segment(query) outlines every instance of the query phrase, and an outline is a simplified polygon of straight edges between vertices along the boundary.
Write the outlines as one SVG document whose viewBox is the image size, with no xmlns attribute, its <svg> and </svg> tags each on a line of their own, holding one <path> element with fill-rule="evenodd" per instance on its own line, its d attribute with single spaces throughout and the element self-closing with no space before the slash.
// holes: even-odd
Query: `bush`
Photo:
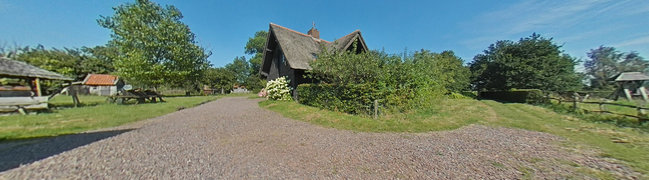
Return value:
<svg viewBox="0 0 649 180">
<path fill-rule="evenodd" d="M 269 81 L 266 85 L 267 97 L 272 100 L 291 100 L 291 89 L 288 85 L 290 80 L 286 80 L 286 77 L 281 77 L 274 80 Z"/>
<path fill-rule="evenodd" d="M 516 89 L 518 90 L 504 91 L 486 91 L 478 93 L 478 99 L 486 99 L 504 102 L 521 103 L 540 104 L 548 102 L 548 99 L 544 97 L 544 95 L 542 91 L 538 89 Z"/>
<path fill-rule="evenodd" d="M 306 105 L 323 108 L 325 109 L 353 114 L 370 114 L 373 109 L 373 101 L 376 99 L 382 99 L 381 95 L 373 87 L 365 85 L 342 85 L 320 84 L 317 85 L 313 84 L 302 84 L 297 87 L 298 99 L 299 102 Z"/>
</svg>

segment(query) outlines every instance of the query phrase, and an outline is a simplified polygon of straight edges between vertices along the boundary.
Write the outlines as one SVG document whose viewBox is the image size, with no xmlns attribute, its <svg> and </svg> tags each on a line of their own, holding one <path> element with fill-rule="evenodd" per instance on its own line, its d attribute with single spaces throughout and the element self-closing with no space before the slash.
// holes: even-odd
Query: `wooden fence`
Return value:
<svg viewBox="0 0 649 180">
<path fill-rule="evenodd" d="M 649 120 L 646 112 L 649 108 L 633 105 L 615 103 L 611 102 L 599 101 L 587 101 L 589 95 L 581 96 L 576 92 L 574 92 L 571 98 L 560 98 L 552 97 L 549 93 L 545 97 L 551 100 L 556 100 L 560 104 L 563 102 L 567 102 L 571 103 L 574 111 L 582 110 L 586 112 L 599 113 L 604 113 L 614 115 L 621 116 L 638 119 L 638 122 L 641 123 L 645 122 Z M 626 114 L 617 112 L 611 111 L 606 108 L 607 104 L 609 106 L 616 106 L 625 107 L 629 108 L 636 109 L 637 115 Z M 597 104 L 600 110 L 591 110 L 583 108 L 580 108 L 580 104 Z"/>
</svg>

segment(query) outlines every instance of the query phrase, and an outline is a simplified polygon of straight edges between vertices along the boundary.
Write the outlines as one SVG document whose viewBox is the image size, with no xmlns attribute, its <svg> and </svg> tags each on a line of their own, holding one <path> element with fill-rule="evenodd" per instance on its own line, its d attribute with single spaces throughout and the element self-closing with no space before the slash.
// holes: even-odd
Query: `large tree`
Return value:
<svg viewBox="0 0 649 180">
<path fill-rule="evenodd" d="M 235 78 L 236 82 L 240 85 L 244 85 L 245 80 L 246 80 L 249 75 L 250 72 L 250 68 L 248 62 L 244 56 L 240 56 L 242 57 L 235 57 L 232 63 L 227 64 L 225 67 L 228 70 L 234 73 Z"/>
<path fill-rule="evenodd" d="M 585 72 L 590 83 L 590 89 L 609 90 L 614 88 L 614 83 L 607 80 L 611 77 L 623 72 L 647 72 L 649 69 L 649 62 L 647 61 L 636 52 L 623 53 L 619 52 L 613 47 L 607 47 L 601 46 L 596 49 L 592 49 L 587 53 L 589 60 L 585 61 L 584 64 Z"/>
<path fill-rule="evenodd" d="M 263 30 L 255 33 L 254 37 L 249 38 L 248 42 L 246 44 L 245 49 L 245 53 L 249 55 L 253 55 L 249 62 L 250 62 L 250 75 L 260 77 L 259 72 L 262 62 L 263 52 L 264 52 L 266 40 L 267 40 L 268 32 Z"/>
<path fill-rule="evenodd" d="M 101 46 L 92 48 L 82 47 L 81 49 L 73 48 L 69 48 L 59 49 L 55 48 L 49 49 L 45 49 L 43 45 L 39 45 L 34 48 L 28 47 L 21 48 L 18 54 L 13 57 L 17 60 L 24 61 L 30 64 L 41 68 L 59 73 L 76 79 L 77 80 L 82 80 L 86 75 L 91 73 L 108 74 L 113 72 L 112 62 L 110 58 L 101 57 L 100 53 L 108 53 L 106 48 Z"/>
<path fill-rule="evenodd" d="M 231 90 L 233 86 L 236 82 L 235 76 L 233 72 L 224 68 L 208 68 L 205 73 L 203 80 L 204 81 L 203 83 L 213 88 L 217 89 L 221 89 L 225 92 Z"/>
<path fill-rule="evenodd" d="M 573 90 L 581 87 L 579 75 L 574 72 L 574 66 L 579 62 L 559 49 L 562 47 L 553 43 L 551 38 L 544 38 L 540 35 L 535 33 L 530 36 L 523 38 L 516 42 L 507 40 L 499 41 L 491 45 L 481 54 L 476 55 L 473 62 L 469 63 L 472 74 L 472 84 L 478 90 L 509 90 L 514 88 L 521 89 L 538 89 L 556 91 Z"/>
<path fill-rule="evenodd" d="M 148 0 L 138 0 L 134 3 L 127 3 L 113 8 L 115 12 L 113 16 L 102 16 L 98 21 L 99 25 L 112 31 L 110 44 L 116 46 L 117 54 L 114 64 L 118 74 L 128 79 L 130 82 L 146 86 L 157 87 L 164 84 L 178 87 L 196 83 L 187 82 L 197 82 L 205 69 L 209 67 L 207 57 L 211 54 L 196 44 L 195 36 L 181 20 L 183 16 L 176 7 L 169 5 L 163 7 Z"/>
</svg>

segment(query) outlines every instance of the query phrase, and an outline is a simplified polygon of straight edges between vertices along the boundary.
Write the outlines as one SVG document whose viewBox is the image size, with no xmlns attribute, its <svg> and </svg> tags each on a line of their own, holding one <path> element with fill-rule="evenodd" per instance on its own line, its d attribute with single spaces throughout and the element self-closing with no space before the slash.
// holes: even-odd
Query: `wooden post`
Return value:
<svg viewBox="0 0 649 180">
<path fill-rule="evenodd" d="M 573 95 L 573 111 L 577 112 L 576 111 L 578 110 L 578 95 L 579 94 L 575 93 Z"/>
<path fill-rule="evenodd" d="M 640 86 L 638 89 L 639 92 L 640 90 L 640 93 L 645 102 L 649 102 L 649 98 L 647 94 L 646 89 L 644 86 Z"/>
<path fill-rule="evenodd" d="M 42 94 L 40 84 L 40 78 L 35 78 L 36 91 L 37 91 L 36 95 L 40 97 L 41 95 L 42 97 Z"/>
<path fill-rule="evenodd" d="M 638 114 L 638 122 L 641 123 L 645 122 L 647 120 L 647 116 L 645 110 L 640 107 L 637 108 Z"/>
<path fill-rule="evenodd" d="M 377 119 L 378 117 L 378 100 L 374 100 L 374 119 Z"/>
<path fill-rule="evenodd" d="M 78 96 L 77 89 L 73 86 L 71 82 L 70 83 L 70 84 L 68 88 L 68 92 L 72 98 L 74 106 L 74 107 L 78 107 L 80 103 Z"/>
</svg>

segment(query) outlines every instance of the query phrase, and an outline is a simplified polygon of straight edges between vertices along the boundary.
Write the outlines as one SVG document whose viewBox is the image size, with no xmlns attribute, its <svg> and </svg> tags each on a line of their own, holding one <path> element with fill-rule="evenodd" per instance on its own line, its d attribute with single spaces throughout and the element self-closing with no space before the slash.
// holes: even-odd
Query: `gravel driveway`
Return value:
<svg viewBox="0 0 649 180">
<path fill-rule="evenodd" d="M 530 177 L 537 178 L 588 178 L 590 169 L 604 170 L 621 177 L 632 178 L 638 174 L 609 160 L 594 157 L 582 152 L 577 153 L 562 147 L 559 143 L 566 143 L 561 138 L 548 134 L 521 130 L 473 125 L 450 131 L 426 133 L 363 133 L 326 128 L 285 118 L 278 114 L 258 107 L 258 100 L 236 97 L 222 99 L 149 120 L 139 128 L 110 137 L 1 173 L 0 179 L 95 179 L 99 177 L 110 179 L 313 179 L 329 178 L 374 179 L 431 179 L 510 179 Z M 132 128 L 132 124 L 123 127 Z"/>
</svg>

